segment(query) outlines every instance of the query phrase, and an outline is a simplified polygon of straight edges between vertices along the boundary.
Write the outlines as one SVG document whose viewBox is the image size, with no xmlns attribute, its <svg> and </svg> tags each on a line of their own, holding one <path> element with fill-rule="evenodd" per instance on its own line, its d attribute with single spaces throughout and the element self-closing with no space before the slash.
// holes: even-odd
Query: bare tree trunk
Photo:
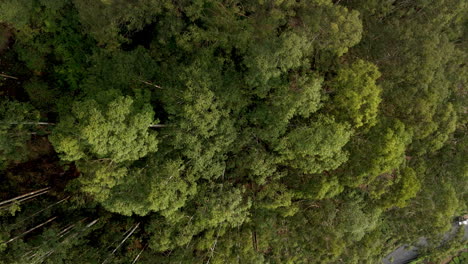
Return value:
<svg viewBox="0 0 468 264">
<path fill-rule="evenodd" d="M 54 217 L 52 218 L 51 218 L 45 222 L 38 225 L 17 236 L 5 242 L 2 242 L 2 244 L 7 244 L 27 234 L 45 225 L 50 222 L 51 222 L 57 218 L 58 217 Z"/>
<path fill-rule="evenodd" d="M 111 253 L 102 263 L 103 264 L 105 264 L 109 258 L 113 256 L 118 249 L 122 246 L 129 237 L 133 234 L 140 224 L 141 223 L 137 223 L 131 230 L 127 235 L 121 242 Z"/>
<path fill-rule="evenodd" d="M 5 124 L 5 123 L 11 125 L 21 125 L 19 124 L 26 125 L 42 125 L 55 126 L 56 124 L 57 123 L 47 122 L 31 122 L 27 121 L 25 122 L 0 122 L 0 123 Z M 167 127 L 167 125 L 163 124 L 151 124 L 147 127 L 152 128 L 160 128 Z"/>
<path fill-rule="evenodd" d="M 49 190 L 46 190 L 40 193 L 37 193 L 28 197 L 23 198 L 16 201 L 16 202 L 21 203 L 32 199 L 38 196 L 45 194 L 49 192 Z"/>
<path fill-rule="evenodd" d="M 132 262 L 131 264 L 135 264 L 138 260 L 140 256 L 146 248 L 148 245 L 147 243 L 147 245 L 143 247 L 143 248 L 135 258 Z"/>
<path fill-rule="evenodd" d="M 26 258 L 28 259 L 32 259 L 30 260 L 34 259 L 34 257 L 40 253 L 37 252 L 32 255 L 28 257 Z"/>
<path fill-rule="evenodd" d="M 19 124 L 26 125 L 50 125 L 52 126 L 57 124 L 50 122 L 40 122 L 27 121 L 23 122 L 0 122 L 4 124 L 7 123 L 5 124 L 16 125 L 21 125 Z"/>
<path fill-rule="evenodd" d="M 47 122 L 0 122 L 0 124 L 6 124 L 4 123 L 11 125 L 40 125 L 55 126 L 56 124 L 57 123 Z M 152 128 L 163 128 L 168 126 L 164 124 L 163 124 L 151 124 L 147 127 Z"/>
<path fill-rule="evenodd" d="M 149 124 L 149 128 L 160 128 L 167 127 L 167 125 L 163 124 L 151 124 L 150 126 Z"/>
<path fill-rule="evenodd" d="M 45 191 L 38 193 L 32 195 L 24 198 L 13 201 L 13 203 L 5 205 L 0 207 L 0 209 L 6 209 L 13 205 L 15 203 L 21 204 L 22 203 L 30 200 L 36 198 L 36 197 L 44 194 L 49 192 L 49 190 L 45 190 Z"/>
<path fill-rule="evenodd" d="M 160 86 L 147 81 L 141 80 L 139 81 L 141 82 L 148 85 L 155 87 L 159 89 L 164 89 Z"/>
<path fill-rule="evenodd" d="M 19 222 L 15 223 L 15 226 L 26 221 L 27 220 L 33 217 L 50 208 L 54 206 L 63 202 L 71 197 L 72 196 L 69 196 L 65 198 L 39 211 L 38 211 L 35 213 L 26 218 Z"/>
<path fill-rule="evenodd" d="M 213 257 L 214 251 L 216 247 L 218 239 L 217 237 L 213 245 L 210 249 L 210 256 L 207 261 L 206 264 L 209 264 L 212 257 Z"/>
<path fill-rule="evenodd" d="M 40 192 L 48 191 L 50 188 L 51 187 L 48 187 L 35 191 L 21 195 L 11 199 L 0 202 L 0 206 L 1 205 L 14 201 L 15 201 L 22 198 L 30 196 L 36 194 Z"/>
<path fill-rule="evenodd" d="M 140 224 L 141 223 L 137 223 L 129 233 L 121 242 L 111 253 L 111 254 L 115 254 L 115 253 L 124 243 L 129 237 L 133 234 Z"/>
<path fill-rule="evenodd" d="M 258 253 L 258 247 L 257 236 L 255 231 L 253 231 L 252 234 L 253 247 L 256 253 L 257 251 Z"/>
<path fill-rule="evenodd" d="M 104 251 L 108 251 L 109 249 L 113 247 L 113 245 L 117 243 L 119 241 L 117 240 L 115 241 L 105 248 Z M 98 249 L 94 255 L 93 253 L 93 257 L 96 257 L 97 254 L 98 256 L 100 252 L 104 250 L 100 249 L 99 250 Z M 124 236 L 126 236 L 131 230 L 132 229 L 128 229 L 123 235 Z"/>
<path fill-rule="evenodd" d="M 210 256 L 207 261 L 206 264 L 209 264 L 212 257 L 213 257 L 215 248 L 216 248 L 217 243 L 219 236 L 219 232 L 221 228 L 221 225 L 218 229 L 217 235 L 214 243 L 213 244 L 213 245 L 210 249 L 211 252 Z"/>
<path fill-rule="evenodd" d="M 18 78 L 13 76 L 8 75 L 0 73 L 0 75 L 1 77 L 13 79 L 18 80 Z"/>
<path fill-rule="evenodd" d="M 59 237 L 59 239 L 63 237 L 68 231 L 72 229 L 76 226 L 78 222 L 82 222 L 86 220 L 87 219 L 89 218 L 87 217 L 86 217 L 82 219 L 70 225 L 69 225 L 66 227 L 56 235 L 60 236 Z"/>
<path fill-rule="evenodd" d="M 22 257 L 24 260 L 24 258 L 28 258 L 28 259 L 32 258 L 36 255 L 38 254 L 33 252 L 35 252 L 34 248 L 35 249 L 39 248 L 37 247 L 33 247 L 32 250 L 29 251 L 25 253 Z M 32 256 L 29 256 L 30 255 Z"/>
<path fill-rule="evenodd" d="M 99 217 L 98 219 L 96 219 L 88 224 L 82 229 L 69 237 L 64 240 L 61 244 L 62 244 L 69 240 L 74 238 L 85 231 L 86 230 L 95 224 L 99 221 Z M 83 219 L 84 220 L 79 220 L 81 221 L 85 220 Z M 86 217 L 85 219 L 87 219 Z"/>
<path fill-rule="evenodd" d="M 77 232 L 64 240 L 61 242 L 56 246 L 38 259 L 37 262 L 37 263 L 41 263 L 49 256 L 54 253 L 57 248 L 64 244 L 71 239 L 75 238 L 77 236 L 82 233 L 87 229 L 99 221 L 99 218 L 84 226 L 86 227 L 82 229 L 83 230 Z M 65 230 L 73 227 L 77 224 L 73 224 L 69 227 L 64 229 L 61 233 Z M 79 221 L 80 222 L 86 219 L 87 219 L 87 217 Z M 65 234 L 61 234 L 63 235 L 58 238 L 60 238 Z M 35 262 L 32 263 L 36 263 L 36 260 Z"/>
<path fill-rule="evenodd" d="M 36 261 L 32 262 L 32 264 L 41 263 L 49 256 L 55 251 L 53 250 L 48 250 L 50 251 L 46 252 L 47 253 L 39 257 Z"/>
</svg>

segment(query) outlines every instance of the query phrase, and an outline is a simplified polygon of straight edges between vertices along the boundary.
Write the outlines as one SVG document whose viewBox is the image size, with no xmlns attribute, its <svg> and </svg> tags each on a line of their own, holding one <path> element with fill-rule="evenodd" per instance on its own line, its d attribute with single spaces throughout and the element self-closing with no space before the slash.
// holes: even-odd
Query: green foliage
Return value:
<svg viewBox="0 0 468 264">
<path fill-rule="evenodd" d="M 437 121 L 437 128 L 433 132 L 423 139 L 415 140 L 412 146 L 413 152 L 417 155 L 421 155 L 427 153 L 433 153 L 443 147 L 444 143 L 448 140 L 451 134 L 456 130 L 457 118 L 457 114 L 454 109 L 453 105 L 450 103 L 446 103 L 448 104 L 440 105 L 435 117 Z"/>
<path fill-rule="evenodd" d="M 367 127 L 371 127 L 376 124 L 379 102 L 380 104 L 380 89 L 376 84 L 376 80 L 381 76 L 376 66 L 368 62 L 358 60 L 352 64 L 339 70 L 336 77 L 331 80 L 329 84 L 332 94 L 331 106 L 333 114 L 341 120 L 348 121 L 356 128 L 363 126 Z"/>
<path fill-rule="evenodd" d="M 462 263 L 466 260 L 467 252 L 466 253 L 467 247 L 464 237 L 465 230 L 462 225 L 461 227 L 457 227 L 451 232 L 450 236 L 445 239 L 445 241 L 441 241 L 437 240 L 436 243 L 432 243 L 422 248 L 421 253 L 421 258 L 427 261 L 438 263 L 443 262 L 453 257 L 452 261 L 448 262 L 451 264 Z"/>
<path fill-rule="evenodd" d="M 342 166 L 339 172 L 340 180 L 346 185 L 355 187 L 367 183 L 371 183 L 376 177 L 385 173 L 390 173 L 394 170 L 398 169 L 405 160 L 405 153 L 406 147 L 410 142 L 412 134 L 405 130 L 405 126 L 399 120 L 383 119 L 376 126 L 372 127 L 367 134 L 352 141 L 347 147 L 350 153 L 350 158 L 348 162 Z"/>
<path fill-rule="evenodd" d="M 24 89 L 25 89 L 29 97 L 31 102 L 36 108 L 40 109 L 44 109 L 46 110 L 51 108 L 59 97 L 59 91 L 56 89 L 51 87 L 46 83 L 34 78 L 24 85 Z"/>
<path fill-rule="evenodd" d="M 246 79 L 248 86 L 260 86 L 257 93 L 260 97 L 264 97 L 268 84 L 272 83 L 284 73 L 291 69 L 301 68 L 303 66 L 307 65 L 308 61 L 304 59 L 310 52 L 312 46 L 306 39 L 302 38 L 296 34 L 287 32 L 289 33 L 283 33 L 280 38 L 275 38 L 269 39 L 259 43 L 257 43 L 249 50 L 253 53 L 248 56 L 244 62 L 249 71 Z"/>
<path fill-rule="evenodd" d="M 171 125 L 170 129 L 163 131 L 161 137 L 166 137 L 168 141 L 162 142 L 161 150 L 171 152 L 176 150 L 181 157 L 187 161 L 190 173 L 190 177 L 207 179 L 220 177 L 225 167 L 224 156 L 236 137 L 234 126 L 234 120 L 230 118 L 228 110 L 223 101 L 210 89 L 218 84 L 210 74 L 206 74 L 200 69 L 207 69 L 206 61 L 199 60 L 178 73 L 174 82 L 181 88 L 174 88 L 174 91 L 164 91 L 161 97 L 162 101 L 169 116 L 168 121 Z"/>
<path fill-rule="evenodd" d="M 286 216 L 294 215 L 298 211 L 297 207 L 293 206 L 292 199 L 294 194 L 288 190 L 285 185 L 278 184 L 274 183 L 271 183 L 266 187 L 257 192 L 255 204 L 258 208 L 270 210 L 274 210 L 279 208 L 279 210 L 275 210 Z"/>
<path fill-rule="evenodd" d="M 0 53 L 4 51 L 3 50 L 7 48 L 11 34 L 7 26 L 2 24 L 0 24 Z"/>
<path fill-rule="evenodd" d="M 35 124 L 39 119 L 39 114 L 30 104 L 7 100 L 2 100 L 0 103 L 0 168 L 2 169 L 6 167 L 11 160 L 16 162 L 23 161 L 27 158 L 29 152 L 27 144 L 31 137 L 31 133 L 34 129 Z"/>
<path fill-rule="evenodd" d="M 252 233 L 248 230 L 239 230 L 233 229 L 235 230 L 230 230 L 227 234 L 218 240 L 216 248 L 216 254 L 212 254 L 212 257 L 210 263 L 215 263 L 220 264 L 228 262 L 229 263 L 264 263 L 264 258 L 262 254 L 254 250 L 252 246 Z"/>
<path fill-rule="evenodd" d="M 359 46 L 356 53 L 367 57 L 378 66 L 384 78 L 381 83 L 383 100 L 382 109 L 385 115 L 398 118 L 409 128 L 413 130 L 416 147 L 410 147 L 414 153 L 419 155 L 437 150 L 453 131 L 453 123 L 456 118 L 449 103 L 451 95 L 457 88 L 463 86 L 462 81 L 465 69 L 464 60 L 466 53 L 456 42 L 450 40 L 452 31 L 459 25 L 458 18 L 463 15 L 466 9 L 466 2 L 457 0 L 442 0 L 429 4 L 422 1 L 404 2 L 390 6 L 390 2 L 377 7 L 374 1 L 350 1 L 349 5 L 357 7 L 374 14 L 365 17 L 369 32 Z M 378 38 L 383 41 L 374 41 L 373 38 Z M 463 39 L 462 34 L 458 34 L 459 38 Z M 389 50 L 389 46 L 394 47 Z"/>
<path fill-rule="evenodd" d="M 101 159 L 110 159 L 115 162 L 129 161 L 136 160 L 144 156 L 148 153 L 156 151 L 158 142 L 154 131 L 149 131 L 149 125 L 154 124 L 154 113 L 151 106 L 146 103 L 141 103 L 128 96 L 120 96 L 115 90 L 111 90 L 101 95 L 100 99 L 86 98 L 80 101 L 75 101 L 71 107 L 71 111 L 62 117 L 50 137 L 50 140 L 58 152 L 62 153 L 62 159 L 67 161 Z"/>
<path fill-rule="evenodd" d="M 101 51 L 94 54 L 89 58 L 90 62 L 93 66 L 88 68 L 84 79 L 80 88 L 87 94 L 94 97 L 98 93 L 108 90 L 117 90 L 126 91 L 130 88 L 136 91 L 137 89 L 154 90 L 154 86 L 149 85 L 142 83 L 152 81 L 157 66 L 149 55 L 147 50 L 142 48 L 138 48 L 131 52 L 117 51 L 111 53 L 107 51 Z"/>
<path fill-rule="evenodd" d="M 414 170 L 410 168 L 406 168 L 401 172 L 397 183 L 392 186 L 385 195 L 382 200 L 382 207 L 387 208 L 394 206 L 401 207 L 405 207 L 407 204 L 409 199 L 414 198 L 420 189 L 421 188 L 421 184 Z"/>
<path fill-rule="evenodd" d="M 255 104 L 255 108 L 248 114 L 249 121 L 256 129 L 255 134 L 263 140 L 270 142 L 276 141 L 279 137 L 285 133 L 290 123 L 294 117 L 301 117 L 308 118 L 321 107 L 321 87 L 322 79 L 315 74 L 309 71 L 298 71 L 285 80 L 267 95 L 265 99 Z"/>
<path fill-rule="evenodd" d="M 163 12 L 163 8 L 172 6 L 169 2 L 161 1 L 154 1 L 148 0 L 135 2 L 127 0 L 105 0 L 101 1 L 79 0 L 71 0 L 79 13 L 80 20 L 85 30 L 95 38 L 100 45 L 106 45 L 110 48 L 117 48 L 119 44 L 126 41 L 126 38 L 120 34 L 143 29 L 144 26 L 154 21 L 156 16 Z"/>
<path fill-rule="evenodd" d="M 81 170 L 82 176 L 80 176 L 78 180 L 81 185 L 81 190 L 92 195 L 96 200 L 101 202 L 107 200 L 111 194 L 112 188 L 122 181 L 123 178 L 127 177 L 128 173 L 126 167 L 119 167 L 109 162 L 103 161 L 89 161 L 87 162 L 81 162 L 77 164 L 79 168 L 83 168 Z"/>
<path fill-rule="evenodd" d="M 465 262 L 468 261 L 468 252 L 466 251 L 465 251 L 461 253 L 457 256 L 453 257 L 450 263 L 451 264 L 460 264 Z"/>
<path fill-rule="evenodd" d="M 367 211 L 359 200 L 348 197 L 348 201 L 345 206 L 341 206 L 331 200 L 326 200 L 313 204 L 304 203 L 299 213 L 289 218 L 280 218 L 273 215 L 261 215 L 261 221 L 256 222 L 256 229 L 259 252 L 268 250 L 266 256 L 268 261 L 272 263 L 309 263 L 313 261 L 328 262 L 338 261 L 342 253 L 344 253 L 346 244 L 362 240 L 364 234 L 375 228 L 378 221 L 379 212 Z"/>
<path fill-rule="evenodd" d="M 30 14 L 33 10 L 34 5 L 34 1 L 23 0 L 21 1 L 11 0 L 7 0 L 2 3 L 3 7 L 0 12 L 0 21 L 4 23 L 6 22 L 20 28 L 27 25 L 31 16 Z"/>
<path fill-rule="evenodd" d="M 188 198 L 196 193 L 196 184 L 191 180 L 183 177 L 184 169 L 180 160 L 162 162 L 158 162 L 150 160 L 144 168 L 130 167 L 128 172 L 124 167 L 114 171 L 109 179 L 111 185 L 107 197 L 100 197 L 106 191 L 93 192 L 84 185 L 82 190 L 91 194 L 95 194 L 94 198 L 101 203 L 107 210 L 125 215 L 145 215 L 151 212 L 158 212 L 169 217 L 179 209 L 184 206 Z M 94 182 L 97 187 L 101 188 L 106 185 L 98 182 Z M 80 182 L 85 183 L 80 177 Z M 122 175 L 118 174 L 122 171 Z"/>
<path fill-rule="evenodd" d="M 199 189 L 197 194 L 191 203 L 195 203 L 198 207 L 188 206 L 186 209 L 163 220 L 158 218 L 153 219 L 148 228 L 152 233 L 150 245 L 154 250 L 163 251 L 186 245 L 193 240 L 197 249 L 202 250 L 206 250 L 215 243 L 216 239 L 224 234 L 229 229 L 241 226 L 248 218 L 251 203 L 245 200 L 242 196 L 243 191 L 237 188 L 221 185 L 215 185 L 204 189 Z"/>
<path fill-rule="evenodd" d="M 359 17 L 359 13 L 354 10 L 350 10 L 345 7 L 338 5 L 333 5 L 332 1 L 327 1 L 317 0 L 312 2 L 313 4 L 305 2 L 301 2 L 297 8 L 298 16 L 302 23 L 302 25 L 306 34 L 317 43 L 318 49 L 332 52 L 340 56 L 347 52 L 349 48 L 355 45 L 360 41 L 362 32 L 362 23 Z M 317 17 L 322 17 L 325 19 L 317 19 Z"/>
<path fill-rule="evenodd" d="M 298 169 L 306 173 L 317 173 L 326 170 L 331 170 L 336 168 L 348 159 L 348 155 L 343 149 L 344 145 L 348 142 L 351 134 L 347 124 L 336 123 L 333 118 L 326 116 L 321 116 L 318 120 L 307 126 L 298 127 L 291 131 L 282 139 L 276 150 L 281 154 L 285 164 Z"/>
<path fill-rule="evenodd" d="M 0 263 L 238 263 L 379 263 L 393 248 L 427 238 L 430 246 L 419 251 L 437 261 L 462 249 L 457 239 L 443 240 L 455 216 L 467 214 L 467 167 L 466 87 L 468 83 L 466 59 L 466 0 L 405 1 L 383 0 L 234 1 L 201 0 L 160 1 L 150 0 L 3 0 L 0 11 L 0 68 L 1 94 L 7 97 L 0 104 L 0 203 L 13 198 L 14 202 L 0 205 L 0 240 L 16 239 L 0 246 Z M 36 196 L 28 194 L 44 187 L 51 188 Z"/>
<path fill-rule="evenodd" d="M 90 51 L 94 45 L 93 41 L 80 33 L 80 25 L 76 12 L 71 6 L 69 1 L 36 1 L 8 1 L 6 8 L 2 8 L 2 14 L 0 14 L 0 21 L 7 21 L 16 31 L 16 37 L 14 45 L 14 49 L 19 59 L 23 61 L 29 69 L 37 75 L 43 75 L 45 71 L 50 71 L 60 88 L 65 86 L 69 89 L 76 89 L 83 76 L 83 72 L 86 62 L 86 56 Z"/>
<path fill-rule="evenodd" d="M 344 186 L 341 185 L 337 177 L 326 173 L 310 175 L 309 174 L 295 175 L 291 175 L 293 179 L 289 179 L 288 183 L 291 189 L 294 189 L 295 197 L 303 199 L 320 200 L 335 197 L 344 191 Z"/>
</svg>

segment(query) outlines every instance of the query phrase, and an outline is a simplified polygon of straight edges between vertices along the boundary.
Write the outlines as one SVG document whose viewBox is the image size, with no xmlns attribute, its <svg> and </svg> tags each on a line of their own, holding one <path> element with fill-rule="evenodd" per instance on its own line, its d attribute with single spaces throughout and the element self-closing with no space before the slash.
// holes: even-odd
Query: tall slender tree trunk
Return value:
<svg viewBox="0 0 468 264">
<path fill-rule="evenodd" d="M 145 245 L 139 253 L 132 262 L 131 264 L 135 264 L 137 262 L 141 255 L 148 245 L 149 244 Z"/>
<path fill-rule="evenodd" d="M 57 124 L 50 122 L 41 122 L 25 121 L 23 122 L 1 122 L 1 123 L 13 125 L 48 125 L 52 126 Z"/>
<path fill-rule="evenodd" d="M 57 205 L 69 199 L 72 196 L 69 196 L 57 202 L 52 204 L 52 205 L 47 206 L 47 207 L 36 212 L 19 222 L 15 223 L 15 226 L 24 222 L 29 219 L 30 219 L 44 211 Z"/>
<path fill-rule="evenodd" d="M 54 221 L 57 217 L 53 217 L 48 220 L 28 230 L 17 236 L 12 238 L 9 240 L 5 242 L 2 242 L 2 244 L 7 244 L 29 233 L 49 223 L 50 222 Z"/>
<path fill-rule="evenodd" d="M 8 75 L 1 73 L 0 72 L 0 77 L 8 78 L 18 80 L 18 78 L 13 76 Z"/>
<path fill-rule="evenodd" d="M 50 190 L 50 187 L 48 187 L 35 191 L 18 196 L 4 201 L 0 202 L 0 205 L 6 204 L 10 202 L 15 201 L 22 198 L 37 194 L 38 193 L 44 192 Z"/>
<path fill-rule="evenodd" d="M 103 264 L 107 263 L 107 262 L 115 253 L 125 242 L 136 230 L 140 224 L 141 223 L 137 223 L 125 237 L 121 242 L 111 253 L 102 263 Z"/>
<path fill-rule="evenodd" d="M 148 126 L 150 127 L 148 128 L 160 128 L 167 127 L 167 125 L 161 124 L 152 124 Z"/>
</svg>

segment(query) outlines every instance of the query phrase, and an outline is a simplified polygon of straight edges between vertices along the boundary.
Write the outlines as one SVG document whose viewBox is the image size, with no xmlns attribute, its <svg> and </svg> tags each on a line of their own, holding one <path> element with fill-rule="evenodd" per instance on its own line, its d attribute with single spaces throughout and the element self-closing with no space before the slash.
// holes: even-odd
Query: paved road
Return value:
<svg viewBox="0 0 468 264">
<path fill-rule="evenodd" d="M 382 264 L 405 264 L 410 262 L 410 261 L 415 259 L 418 255 L 417 247 L 413 246 L 403 245 L 395 250 L 382 260 Z M 427 245 L 427 241 L 423 238 L 418 241 L 417 246 L 422 246 Z M 454 224 L 453 229 L 446 234 L 445 235 L 447 238 L 450 233 L 454 233 L 457 229 L 458 225 Z M 464 226 L 465 232 L 464 237 L 467 241 L 468 239 L 468 226 Z M 393 261 L 389 261 L 393 259 Z"/>
<path fill-rule="evenodd" d="M 408 263 L 408 261 L 415 259 L 418 255 L 417 248 L 413 247 L 411 247 L 407 248 L 407 244 L 398 248 L 394 251 L 384 258 L 382 262 L 385 264 L 403 264 Z"/>
</svg>

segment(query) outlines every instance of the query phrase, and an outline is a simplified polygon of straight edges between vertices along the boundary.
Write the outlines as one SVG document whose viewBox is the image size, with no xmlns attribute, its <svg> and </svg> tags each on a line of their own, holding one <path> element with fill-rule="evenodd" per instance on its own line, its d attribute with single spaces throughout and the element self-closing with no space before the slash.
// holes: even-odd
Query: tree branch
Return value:
<svg viewBox="0 0 468 264">
<path fill-rule="evenodd" d="M 0 75 L 1 77 L 13 79 L 18 80 L 18 78 L 13 76 L 8 75 L 0 73 Z"/>
<path fill-rule="evenodd" d="M 164 89 L 160 86 L 147 81 L 141 80 L 139 81 L 141 82 L 148 85 L 152 86 L 159 89 Z"/>
</svg>

